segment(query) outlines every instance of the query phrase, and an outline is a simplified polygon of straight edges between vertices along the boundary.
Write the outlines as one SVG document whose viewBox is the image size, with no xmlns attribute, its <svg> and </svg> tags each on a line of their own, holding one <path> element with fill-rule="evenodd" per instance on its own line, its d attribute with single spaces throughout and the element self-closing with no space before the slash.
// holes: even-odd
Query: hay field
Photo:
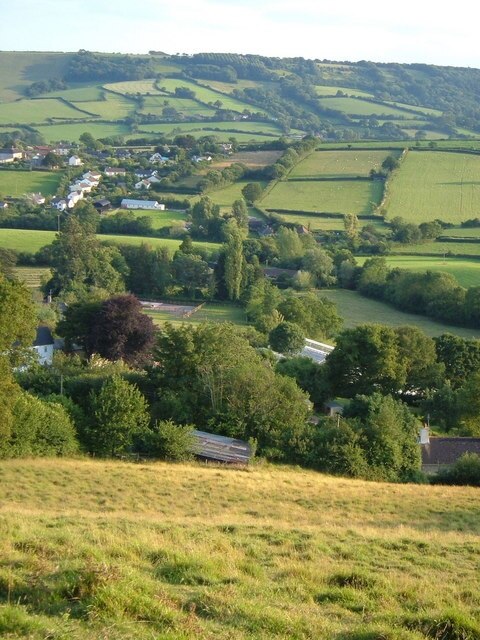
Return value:
<svg viewBox="0 0 480 640">
<path fill-rule="evenodd" d="M 368 214 L 372 212 L 373 203 L 377 206 L 382 196 L 382 189 L 383 185 L 375 181 L 315 181 L 305 182 L 283 181 L 277 183 L 274 187 L 261 202 L 262 208 L 281 209 L 289 209 L 303 211 L 312 211 L 336 213 Z"/>
<path fill-rule="evenodd" d="M 106 461 L 48 460 L 4 461 L 0 469 L 0 634 L 5 638 L 97 640 L 247 640 L 367 640 L 476 639 L 479 633 L 480 575 L 478 570 L 480 514 L 477 489 L 381 484 L 347 480 L 286 467 L 259 466 L 243 470 L 193 464 L 134 464 Z M 451 635 L 432 635 L 450 620 Z"/>
<path fill-rule="evenodd" d="M 439 218 L 447 222 L 459 223 L 468 219 L 480 216 L 480 156 L 457 153 L 446 153 L 431 151 L 415 152 L 411 151 L 406 157 L 401 166 L 390 181 L 387 214 L 390 219 L 396 216 L 401 216 L 407 220 L 418 223 Z"/>
</svg>

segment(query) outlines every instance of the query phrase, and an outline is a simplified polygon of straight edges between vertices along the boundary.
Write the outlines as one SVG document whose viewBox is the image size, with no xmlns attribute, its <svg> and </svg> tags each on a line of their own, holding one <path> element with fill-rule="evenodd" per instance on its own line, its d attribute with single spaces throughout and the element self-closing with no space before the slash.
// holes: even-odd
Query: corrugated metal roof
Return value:
<svg viewBox="0 0 480 640">
<path fill-rule="evenodd" d="M 249 443 L 241 440 L 201 431 L 194 429 L 193 434 L 196 439 L 196 455 L 202 458 L 222 462 L 234 464 L 248 464 L 252 455 L 252 449 Z"/>
</svg>

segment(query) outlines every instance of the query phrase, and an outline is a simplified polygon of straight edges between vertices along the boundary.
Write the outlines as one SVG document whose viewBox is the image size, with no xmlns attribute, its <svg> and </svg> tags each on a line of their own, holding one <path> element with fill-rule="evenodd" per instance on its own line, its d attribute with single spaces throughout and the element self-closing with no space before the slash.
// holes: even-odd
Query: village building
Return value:
<svg viewBox="0 0 480 640">
<path fill-rule="evenodd" d="M 480 437 L 443 437 L 431 436 L 428 427 L 425 427 L 420 430 L 419 442 L 421 450 L 422 464 L 422 471 L 428 475 L 432 475 L 451 467 L 464 455 L 468 453 L 474 453 L 480 456 Z"/>
<path fill-rule="evenodd" d="M 245 441 L 197 430 L 194 430 L 192 434 L 194 438 L 194 453 L 196 457 L 202 460 L 230 464 L 247 465 L 254 454 L 251 445 Z"/>
<path fill-rule="evenodd" d="M 68 164 L 69 162 L 69 166 L 76 166 L 78 167 L 83 165 L 83 163 L 81 159 L 77 156 L 76 155 L 72 155 L 69 159 Z"/>
<path fill-rule="evenodd" d="M 125 198 L 121 201 L 121 205 L 120 205 L 122 209 L 143 210 L 165 210 L 165 205 L 157 202 L 159 201 L 138 200 Z"/>
<path fill-rule="evenodd" d="M 39 364 L 44 365 L 51 365 L 53 362 L 54 348 L 55 342 L 50 329 L 46 326 L 38 326 L 37 328 L 35 341 L 32 346 L 33 351 L 35 352 L 38 359 Z"/>
<path fill-rule="evenodd" d="M 66 198 L 57 197 L 53 197 L 51 201 L 51 206 L 55 208 L 59 211 L 65 211 L 68 207 L 69 209 L 69 203 Z"/>
<path fill-rule="evenodd" d="M 143 179 L 135 184 L 134 186 L 136 190 L 141 190 L 145 189 L 146 190 L 150 189 L 151 185 L 151 182 L 147 179 Z"/>
<path fill-rule="evenodd" d="M 93 202 L 93 205 L 99 214 L 104 213 L 112 208 L 111 202 L 107 199 L 98 199 Z"/>
<path fill-rule="evenodd" d="M 126 174 L 126 169 L 122 168 L 110 167 L 106 167 L 104 171 L 104 175 L 111 177 L 124 177 Z"/>
</svg>

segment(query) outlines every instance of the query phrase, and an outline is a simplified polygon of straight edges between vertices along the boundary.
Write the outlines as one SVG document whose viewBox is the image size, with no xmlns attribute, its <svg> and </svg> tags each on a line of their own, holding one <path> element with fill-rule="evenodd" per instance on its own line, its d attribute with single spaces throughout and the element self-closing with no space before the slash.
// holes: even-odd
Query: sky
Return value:
<svg viewBox="0 0 480 640">
<path fill-rule="evenodd" d="M 445 65 L 480 67 L 480 48 L 477 43 L 480 5 L 476 0 L 457 0 L 453 3 L 431 2 L 424 0 L 405 0 L 390 3 L 382 0 L 167 0 L 0 0 L 0 50 L 76 51 L 80 48 L 98 51 L 144 53 L 153 50 L 169 53 L 221 52 L 251 53 L 284 57 L 301 56 L 307 58 L 335 60 L 390 62 L 416 62 Z"/>
</svg>

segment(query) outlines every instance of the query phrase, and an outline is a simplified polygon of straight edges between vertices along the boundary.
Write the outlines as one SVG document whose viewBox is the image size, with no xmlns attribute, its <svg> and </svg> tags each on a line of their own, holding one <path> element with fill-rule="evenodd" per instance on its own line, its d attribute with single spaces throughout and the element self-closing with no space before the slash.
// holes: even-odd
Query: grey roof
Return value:
<svg viewBox="0 0 480 640">
<path fill-rule="evenodd" d="M 33 344 L 34 347 L 39 346 L 45 346 L 54 344 L 54 340 L 51 332 L 48 326 L 38 326 L 36 332 L 36 336 L 35 340 Z"/>
<path fill-rule="evenodd" d="M 480 455 L 480 438 L 466 437 L 430 437 L 429 443 L 421 446 L 422 464 L 426 465 L 441 464 L 454 464 L 464 453 L 475 453 Z"/>
<path fill-rule="evenodd" d="M 252 456 L 252 450 L 250 444 L 246 442 L 228 437 L 196 430 L 194 430 L 193 434 L 196 440 L 196 455 L 201 458 L 221 462 L 237 464 L 247 464 Z"/>
</svg>

